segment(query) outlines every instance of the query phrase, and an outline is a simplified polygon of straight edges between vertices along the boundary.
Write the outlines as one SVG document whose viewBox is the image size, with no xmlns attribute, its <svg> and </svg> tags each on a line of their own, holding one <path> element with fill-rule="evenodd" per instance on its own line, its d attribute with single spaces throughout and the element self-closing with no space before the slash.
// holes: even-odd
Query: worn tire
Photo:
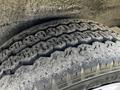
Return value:
<svg viewBox="0 0 120 90">
<path fill-rule="evenodd" d="M 112 31 L 107 27 L 99 23 L 88 20 L 84 20 L 75 18 L 71 19 L 72 18 L 66 18 L 68 19 L 51 20 L 32 27 L 21 32 L 14 36 L 3 44 L 0 48 L 0 90 L 86 90 L 90 89 L 106 84 L 120 81 L 120 35 Z"/>
</svg>

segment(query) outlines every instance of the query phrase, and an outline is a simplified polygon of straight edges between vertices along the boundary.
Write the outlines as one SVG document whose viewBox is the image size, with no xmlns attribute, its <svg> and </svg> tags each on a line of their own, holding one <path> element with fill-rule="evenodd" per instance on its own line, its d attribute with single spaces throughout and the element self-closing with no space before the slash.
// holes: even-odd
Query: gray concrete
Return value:
<svg viewBox="0 0 120 90">
<path fill-rule="evenodd" d="M 92 19 L 99 22 L 103 23 L 110 26 L 113 25 L 118 25 L 120 22 L 120 0 L 0 0 L 0 25 L 2 25 L 6 23 L 11 23 L 17 21 L 26 20 L 38 17 L 50 15 L 53 15 L 65 13 L 79 13 L 77 14 L 81 17 L 80 18 Z"/>
</svg>

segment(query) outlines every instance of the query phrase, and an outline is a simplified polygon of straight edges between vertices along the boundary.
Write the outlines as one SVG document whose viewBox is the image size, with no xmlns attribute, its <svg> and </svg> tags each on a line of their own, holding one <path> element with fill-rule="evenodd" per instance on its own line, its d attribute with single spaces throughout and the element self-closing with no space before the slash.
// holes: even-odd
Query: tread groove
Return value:
<svg viewBox="0 0 120 90">
<path fill-rule="evenodd" d="M 77 30 L 72 32 L 67 33 L 63 33 L 57 36 L 50 37 L 45 39 L 46 40 L 40 40 L 30 45 L 26 46 L 23 48 L 14 53 L 11 51 L 12 52 L 7 55 L 9 56 L 5 56 L 7 57 L 3 60 L 1 60 L 2 62 L 1 61 L 0 65 L 7 59 L 11 56 L 15 56 L 16 54 L 20 52 L 26 48 L 29 48 L 36 44 L 40 42 L 47 42 L 45 41 L 49 40 L 53 38 L 57 38 L 63 35 L 64 35 L 68 34 L 67 35 L 71 34 L 75 32 L 81 32 L 82 33 L 83 32 L 90 31 L 90 30 L 81 31 Z M 90 32 L 93 32 L 97 31 L 99 30 L 93 30 L 93 31 Z M 107 30 L 104 30 L 105 33 Z M 100 29 L 99 32 L 100 31 L 101 31 Z"/>
<path fill-rule="evenodd" d="M 110 40 L 108 39 L 109 40 L 105 39 L 101 40 L 103 41 L 96 40 L 92 40 L 87 43 L 85 42 L 80 43 L 73 45 L 67 45 L 66 47 L 62 48 L 57 48 L 53 50 L 48 52 L 48 53 L 41 55 L 43 54 L 39 55 L 40 54 L 34 55 L 36 56 L 32 58 L 28 61 L 20 61 L 17 66 L 13 69 L 9 69 L 4 71 L 3 72 L 0 77 L 1 78 L 6 75 L 11 75 L 15 73 L 17 69 L 18 70 L 21 66 L 29 65 L 33 65 L 36 60 L 41 57 L 50 57 L 51 54 L 56 51 L 63 51 L 67 48 L 72 47 L 76 47 L 76 49 L 78 45 L 85 44 L 92 45 L 92 43 L 97 42 L 105 43 L 105 42 Z M 111 40 L 112 42 L 116 42 L 118 40 L 114 41 L 116 40 Z"/>
</svg>

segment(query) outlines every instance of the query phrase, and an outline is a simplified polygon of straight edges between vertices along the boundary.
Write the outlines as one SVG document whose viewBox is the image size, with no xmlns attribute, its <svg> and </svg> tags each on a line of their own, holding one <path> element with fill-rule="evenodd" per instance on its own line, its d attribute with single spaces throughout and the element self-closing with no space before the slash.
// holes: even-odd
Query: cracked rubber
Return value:
<svg viewBox="0 0 120 90">
<path fill-rule="evenodd" d="M 0 48 L 0 90 L 86 90 L 94 88 L 108 83 L 117 82 L 120 80 L 119 72 L 120 66 L 120 38 L 119 34 L 112 31 L 108 27 L 93 21 L 81 19 L 72 19 L 66 18 L 68 19 L 51 20 L 38 25 L 33 26 L 30 28 L 17 34 L 4 43 Z"/>
</svg>

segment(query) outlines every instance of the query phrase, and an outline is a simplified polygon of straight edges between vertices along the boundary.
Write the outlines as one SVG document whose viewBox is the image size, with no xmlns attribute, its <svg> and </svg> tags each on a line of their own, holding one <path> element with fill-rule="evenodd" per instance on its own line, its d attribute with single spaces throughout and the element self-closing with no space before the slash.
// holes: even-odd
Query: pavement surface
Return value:
<svg viewBox="0 0 120 90">
<path fill-rule="evenodd" d="M 77 14 L 80 18 L 91 19 L 109 26 L 119 26 L 120 24 L 120 0 L 0 0 L 0 25 L 7 24 L 19 21 L 27 20 L 37 18 L 41 18 L 45 16 L 55 15 L 66 14 L 72 14 L 76 15 Z"/>
</svg>

